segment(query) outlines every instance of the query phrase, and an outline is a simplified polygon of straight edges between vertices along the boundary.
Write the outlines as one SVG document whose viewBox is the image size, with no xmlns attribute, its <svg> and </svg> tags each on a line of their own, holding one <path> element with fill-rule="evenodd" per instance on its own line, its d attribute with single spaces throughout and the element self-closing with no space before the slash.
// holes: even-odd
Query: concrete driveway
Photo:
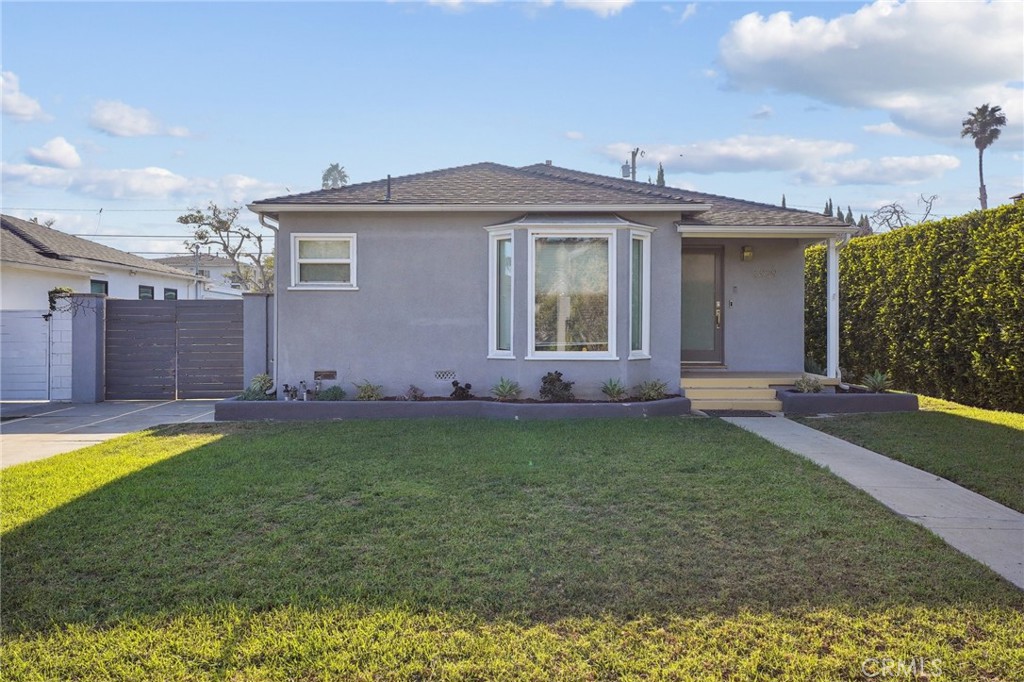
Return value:
<svg viewBox="0 0 1024 682">
<path fill-rule="evenodd" d="M 164 424 L 213 421 L 215 400 L 185 400 L 181 401 L 111 401 L 93 404 L 43 403 L 0 403 L 0 468 L 45 458 L 105 441 L 118 436 Z"/>
</svg>

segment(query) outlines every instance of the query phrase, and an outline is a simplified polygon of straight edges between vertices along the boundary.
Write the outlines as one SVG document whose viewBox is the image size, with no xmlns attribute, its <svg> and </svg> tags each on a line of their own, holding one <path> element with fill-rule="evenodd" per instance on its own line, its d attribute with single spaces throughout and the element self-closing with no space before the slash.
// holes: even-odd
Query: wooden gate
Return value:
<svg viewBox="0 0 1024 682">
<path fill-rule="evenodd" d="M 243 387 L 243 305 L 241 301 L 202 300 L 198 301 L 112 300 L 106 302 L 106 398 L 111 400 L 126 399 L 164 400 L 198 398 L 223 398 L 238 394 Z"/>
</svg>

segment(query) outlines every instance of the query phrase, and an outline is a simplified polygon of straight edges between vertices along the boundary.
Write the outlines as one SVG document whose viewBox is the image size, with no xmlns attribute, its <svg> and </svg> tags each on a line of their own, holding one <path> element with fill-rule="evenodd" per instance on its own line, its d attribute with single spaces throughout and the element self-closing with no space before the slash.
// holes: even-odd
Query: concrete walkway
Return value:
<svg viewBox="0 0 1024 682">
<path fill-rule="evenodd" d="M 896 513 L 929 529 L 954 548 L 988 566 L 1019 588 L 1024 589 L 1024 515 L 944 479 L 782 417 L 774 418 L 729 417 L 724 420 L 751 432 L 785 449 L 808 458 L 873 496 Z"/>
<path fill-rule="evenodd" d="M 213 421 L 214 400 L 188 400 L 184 401 L 111 401 L 93 404 L 48 403 L 3 403 L 0 409 L 0 468 L 37 460 L 99 443 L 129 433 L 171 423 Z"/>
</svg>

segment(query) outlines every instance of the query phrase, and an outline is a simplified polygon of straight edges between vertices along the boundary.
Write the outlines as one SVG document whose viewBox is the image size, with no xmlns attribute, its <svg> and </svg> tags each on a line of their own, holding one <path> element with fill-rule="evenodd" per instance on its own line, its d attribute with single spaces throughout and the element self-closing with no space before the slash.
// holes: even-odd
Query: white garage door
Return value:
<svg viewBox="0 0 1024 682">
<path fill-rule="evenodd" d="M 0 311 L 0 400 L 48 400 L 48 364 L 49 342 L 48 323 L 42 316 L 46 311 Z"/>
</svg>

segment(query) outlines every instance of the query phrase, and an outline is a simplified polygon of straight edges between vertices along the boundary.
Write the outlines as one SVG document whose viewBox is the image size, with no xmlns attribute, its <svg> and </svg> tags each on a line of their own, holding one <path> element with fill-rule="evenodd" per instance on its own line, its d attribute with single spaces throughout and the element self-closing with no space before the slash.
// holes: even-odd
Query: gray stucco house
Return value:
<svg viewBox="0 0 1024 682">
<path fill-rule="evenodd" d="M 545 163 L 519 168 L 490 163 L 478 164 L 263 200 L 248 205 L 276 234 L 275 383 L 311 382 L 316 371 L 337 371 L 337 381 L 351 390 L 351 382 L 369 380 L 398 395 L 414 383 L 431 395 L 447 395 L 452 378 L 471 383 L 480 395 L 504 376 L 520 382 L 526 394 L 536 396 L 543 374 L 559 369 L 583 397 L 600 397 L 600 384 L 615 377 L 629 387 L 654 378 L 679 387 L 681 375 L 711 380 L 683 386 L 687 395 L 705 400 L 704 407 L 755 405 L 758 395 L 729 393 L 730 389 L 748 388 L 736 377 L 762 377 L 767 384 L 792 382 L 804 369 L 803 252 L 807 244 L 825 240 L 830 250 L 828 377 L 836 377 L 838 350 L 836 251 L 840 239 L 856 229 L 823 215 L 580 172 Z"/>
</svg>

